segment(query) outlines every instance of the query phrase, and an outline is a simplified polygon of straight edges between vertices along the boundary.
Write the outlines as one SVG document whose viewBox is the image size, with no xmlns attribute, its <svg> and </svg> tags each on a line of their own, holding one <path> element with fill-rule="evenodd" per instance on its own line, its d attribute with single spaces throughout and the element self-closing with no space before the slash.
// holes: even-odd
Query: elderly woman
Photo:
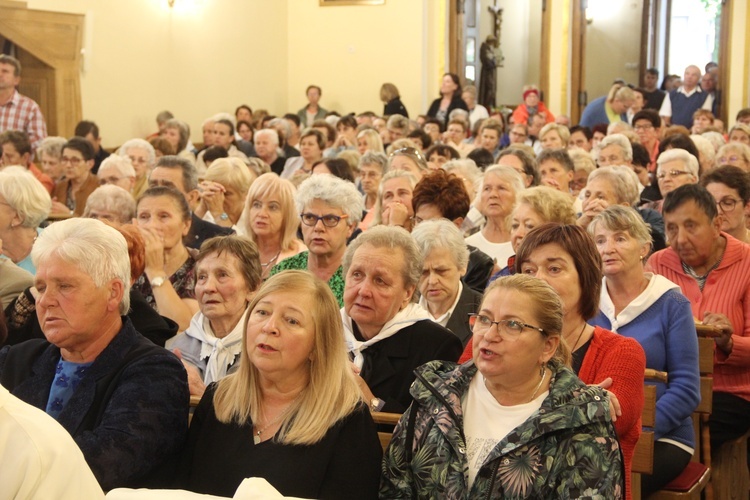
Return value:
<svg viewBox="0 0 750 500">
<path fill-rule="evenodd" d="M 468 315 L 477 312 L 482 297 L 480 293 L 463 284 L 461 280 L 466 273 L 469 259 L 469 250 L 465 243 L 461 232 L 455 224 L 445 219 L 439 219 L 422 222 L 413 230 L 412 235 L 420 250 L 423 260 L 423 269 L 418 286 L 420 294 L 419 304 L 428 312 L 432 320 L 445 327 L 457 336 L 465 347 L 471 337 L 471 332 Z"/>
<path fill-rule="evenodd" d="M 364 194 L 364 203 L 366 214 L 360 223 L 359 228 L 363 231 L 367 229 L 375 218 L 376 211 L 374 209 L 377 204 L 378 196 L 378 191 L 382 177 L 386 170 L 388 162 L 388 158 L 382 153 L 371 151 L 366 151 L 359 160 L 359 170 L 360 174 L 361 188 Z"/>
<path fill-rule="evenodd" d="M 208 387 L 192 419 L 187 448 L 183 455 L 181 487 L 197 492 L 230 497 L 246 477 L 263 477 L 284 496 L 329 499 L 375 499 L 380 475 L 381 451 L 374 424 L 366 406 L 362 401 L 341 341 L 342 329 L 336 301 L 326 284 L 305 272 L 289 271 L 272 277 L 262 287 L 249 306 L 248 318 L 243 324 L 242 350 L 238 370 Z"/>
<path fill-rule="evenodd" d="M 128 157 L 112 154 L 103 160 L 96 175 L 99 182 L 100 186 L 113 185 L 120 187 L 125 190 L 131 193 L 135 183 L 135 170 L 132 165 L 131 161 Z"/>
<path fill-rule="evenodd" d="M 511 117 L 512 123 L 516 124 L 531 125 L 531 117 L 538 114 L 544 116 L 545 123 L 552 123 L 556 120 L 554 116 L 540 99 L 538 87 L 532 85 L 523 86 L 523 103 L 514 110 Z"/>
<path fill-rule="evenodd" d="M 292 157 L 287 159 L 280 177 L 286 179 L 306 174 L 310 174 L 315 163 L 319 161 L 323 158 L 323 151 L 325 148 L 325 141 L 321 132 L 314 129 L 307 129 L 301 134 L 299 144 L 300 156 Z"/>
<path fill-rule="evenodd" d="M 570 136 L 568 128 L 562 125 L 555 123 L 548 123 L 539 131 L 539 140 L 541 141 L 543 149 L 567 149 Z"/>
<path fill-rule="evenodd" d="M 136 212 L 136 202 L 128 191 L 116 185 L 105 185 L 98 188 L 88 197 L 82 217 L 91 218 L 106 221 L 115 226 L 130 223 L 135 218 Z"/>
<path fill-rule="evenodd" d="M 654 383 L 657 387 L 656 417 L 653 474 L 642 476 L 642 496 L 646 498 L 679 475 L 691 459 L 696 444 L 691 416 L 700 400 L 697 337 L 689 303 L 682 294 L 678 286 L 662 276 L 644 272 L 644 262 L 649 255 L 651 238 L 648 228 L 636 211 L 630 208 L 614 204 L 596 216 L 588 228 L 602 259 L 604 279 L 602 283 L 598 314 L 590 323 L 637 340 L 646 352 L 646 367 L 669 373 L 669 383 Z"/>
<path fill-rule="evenodd" d="M 35 279 L 37 316 L 46 339 L 34 339 L 0 350 L 0 378 L 11 393 L 55 418 L 69 431 L 104 490 L 122 487 L 136 488 L 165 482 L 160 473 L 175 466 L 174 461 L 183 447 L 187 429 L 189 396 L 184 369 L 174 356 L 140 335 L 125 315 L 130 308 L 130 265 L 126 240 L 118 231 L 97 220 L 75 218 L 54 223 L 44 231 L 34 245 L 33 258 L 37 268 Z"/>
<path fill-rule="evenodd" d="M 206 172 L 203 180 L 199 185 L 200 201 L 195 210 L 195 214 L 207 221 L 223 227 L 230 227 L 240 233 L 245 230 L 237 225 L 242 215 L 247 193 L 256 176 L 239 158 L 223 158 L 215 161 Z"/>
<path fill-rule="evenodd" d="M 50 197 L 43 185 L 26 169 L 22 167 L 5 167 L 0 173 L 0 241 L 2 241 L 2 254 L 20 267 L 34 274 L 35 270 L 30 255 L 34 242 L 41 232 L 39 225 L 48 217 L 51 207 Z"/>
<path fill-rule="evenodd" d="M 750 232 L 747 228 L 747 216 L 745 209 L 750 201 L 750 173 L 734 166 L 722 166 L 710 172 L 702 178 L 700 184 L 706 188 L 714 198 L 720 215 L 722 231 L 745 243 L 750 243 Z"/>
<path fill-rule="evenodd" d="M 467 243 L 476 247 L 494 259 L 497 264 L 502 267 L 513 253 L 510 241 L 510 228 L 509 219 L 514 207 L 517 194 L 525 190 L 524 181 L 515 169 L 505 166 L 492 166 L 485 170 L 479 195 L 477 207 L 486 219 L 485 224 L 480 231 L 465 239 Z"/>
<path fill-rule="evenodd" d="M 271 270 L 271 275 L 290 269 L 307 270 L 329 284 L 340 305 L 343 305 L 344 289 L 344 279 L 342 263 L 348 239 L 357 227 L 363 211 L 363 204 L 361 195 L 353 184 L 328 174 L 321 174 L 310 177 L 301 184 L 295 196 L 295 205 L 300 218 L 303 240 L 308 249 L 282 261 Z"/>
<path fill-rule="evenodd" d="M 264 281 L 268 277 L 273 266 L 287 258 L 304 251 L 307 247 L 296 237 L 300 222 L 294 205 L 295 188 L 290 181 L 283 179 L 272 173 L 264 173 L 251 186 L 247 196 L 244 217 L 247 236 L 255 242 L 258 248 L 261 265 L 261 276 Z"/>
<path fill-rule="evenodd" d="M 740 142 L 731 142 L 719 148 L 716 154 L 716 166 L 722 166 L 731 165 L 742 169 L 747 172 L 750 172 L 750 146 L 747 145 Z"/>
<path fill-rule="evenodd" d="M 232 121 L 225 118 L 219 118 L 214 122 L 213 129 L 213 141 L 212 146 L 220 148 L 226 152 L 227 157 L 237 159 L 246 166 L 248 162 L 248 157 L 241 151 L 237 148 L 235 138 L 235 129 Z M 200 175 L 203 174 L 208 168 L 212 164 L 206 156 L 208 150 L 205 149 L 198 154 L 196 161 L 196 167 Z"/>
<path fill-rule="evenodd" d="M 632 106 L 634 99 L 633 90 L 626 86 L 618 83 L 612 86 L 608 95 L 597 98 L 590 102 L 584 110 L 580 120 L 579 125 L 591 128 L 600 124 L 609 124 L 612 116 L 617 118 L 613 121 L 621 121 L 621 115 L 625 114 L 628 108 Z"/>
<path fill-rule="evenodd" d="M 742 143 L 746 145 L 750 145 L 750 126 L 746 125 L 742 123 L 736 123 L 729 131 L 728 138 L 728 142 L 738 142 Z"/>
<path fill-rule="evenodd" d="M 583 228 L 576 225 L 567 225 L 548 223 L 534 229 L 527 234 L 517 252 L 515 263 L 516 272 L 536 276 L 551 285 L 559 295 L 563 305 L 563 317 L 562 338 L 572 353 L 572 369 L 585 384 L 597 384 L 609 391 L 611 416 L 614 421 L 623 455 L 625 468 L 626 494 L 630 497 L 630 481 L 633 453 L 641 431 L 641 414 L 643 406 L 643 381 L 645 366 L 645 355 L 643 349 L 636 340 L 618 335 L 599 327 L 590 326 L 587 321 L 597 315 L 602 280 L 601 259 L 594 243 Z"/>
<path fill-rule="evenodd" d="M 72 137 L 63 147 L 61 162 L 65 169 L 65 177 L 55 185 L 52 195 L 53 202 L 51 212 L 58 216 L 80 216 L 83 212 L 87 197 L 99 186 L 99 182 L 91 170 L 93 168 L 95 155 L 93 146 L 87 140 L 80 137 Z"/>
<path fill-rule="evenodd" d="M 587 185 L 583 192 L 583 212 L 576 222 L 583 227 L 587 227 L 594 217 L 610 205 L 636 206 L 639 200 L 638 187 L 640 183 L 636 174 L 631 168 L 619 165 L 599 168 L 590 174 Z M 664 221 L 658 212 L 649 208 L 638 208 L 638 213 L 649 226 L 652 237 L 652 249 L 659 250 L 665 248 Z"/>
<path fill-rule="evenodd" d="M 522 149 L 514 146 L 511 146 L 501 151 L 497 158 L 497 164 L 509 166 L 515 169 L 523 177 L 525 187 L 531 187 L 539 184 L 539 175 L 536 166 L 536 162 L 533 156 Z"/>
<path fill-rule="evenodd" d="M 349 245 L 344 260 L 345 279 L 344 306 L 341 311 L 346 345 L 356 370 L 361 391 L 372 410 L 401 413 L 407 408 L 411 400 L 409 388 L 414 379 L 413 370 L 427 361 L 438 360 L 457 361 L 462 349 L 461 342 L 457 336 L 431 320 L 428 312 L 414 302 L 414 294 L 423 270 L 423 260 L 418 247 L 413 238 L 403 229 L 377 226 L 362 234 Z"/>
<path fill-rule="evenodd" d="M 237 369 L 242 346 L 243 327 L 246 323 L 249 303 L 261 282 L 261 270 L 256 244 L 241 236 L 231 235 L 212 238 L 203 243 L 196 259 L 195 270 L 195 293 L 200 309 L 192 319 L 188 329 L 167 342 L 166 347 L 180 356 L 187 371 L 191 395 L 202 396 L 208 384 L 217 381 Z"/>
<path fill-rule="evenodd" d="M 577 198 L 581 195 L 581 192 L 586 186 L 589 176 L 597 167 L 596 163 L 591 154 L 580 148 L 568 149 L 569 154 L 574 166 L 574 173 L 573 178 L 569 184 L 569 188 L 572 195 Z"/>
<path fill-rule="evenodd" d="M 37 158 L 42 171 L 46 174 L 56 183 L 62 180 L 65 174 L 63 166 L 61 162 L 62 150 L 63 145 L 67 142 L 66 138 L 49 136 L 42 140 L 36 152 Z"/>
<path fill-rule="evenodd" d="M 418 182 L 410 172 L 403 170 L 392 170 L 385 174 L 380 183 L 377 202 L 374 208 L 375 214 L 371 227 L 377 225 L 395 226 L 402 227 L 409 231 L 412 227 L 414 214 L 412 203 L 413 190 Z"/>
<path fill-rule="evenodd" d="M 382 140 L 376 130 L 372 129 L 366 129 L 360 131 L 357 135 L 357 151 L 364 156 L 366 152 L 385 153 Z"/>
<path fill-rule="evenodd" d="M 657 167 L 656 176 L 660 192 L 664 197 L 676 188 L 686 184 L 694 184 L 698 182 L 699 176 L 699 164 L 696 156 L 682 149 L 669 149 L 660 154 L 657 160 Z M 660 213 L 662 212 L 663 199 L 656 202 L 652 207 Z"/>
<path fill-rule="evenodd" d="M 594 149 L 594 153 L 599 167 L 604 167 L 612 165 L 630 165 L 633 160 L 633 151 L 631 143 L 625 135 L 621 134 L 612 134 L 605 137 Z"/>
<path fill-rule="evenodd" d="M 136 138 L 126 141 L 119 149 L 117 154 L 130 158 L 131 163 L 135 171 L 135 184 L 132 190 L 133 196 L 135 199 L 139 198 L 148 187 L 148 177 L 156 162 L 156 152 L 153 146 L 146 140 Z"/>
<path fill-rule="evenodd" d="M 554 498 L 571 497 L 622 498 L 624 481 L 621 454 L 603 391 L 599 387 L 585 386 L 568 367 L 570 353 L 563 339 L 563 305 L 553 289 L 542 281 L 526 276 L 518 275 L 501 278 L 488 289 L 478 313 L 472 317 L 473 330 L 474 362 L 456 366 L 452 363 L 433 362 L 419 368 L 412 390 L 414 401 L 401 419 L 385 455 L 380 491 L 381 498 Z M 589 461 L 597 466 L 581 467 L 580 463 Z"/>
<path fill-rule="evenodd" d="M 194 267 L 195 261 L 183 243 L 183 237 L 188 234 L 191 223 L 191 214 L 185 198 L 178 190 L 159 186 L 148 189 L 138 201 L 137 208 L 136 222 L 146 244 L 146 261 L 145 272 L 133 285 L 146 299 L 149 304 L 162 315 L 173 320 L 179 325 L 180 331 L 187 329 L 193 316 L 198 310 L 198 304 L 194 297 Z"/>
<path fill-rule="evenodd" d="M 195 157 L 188 147 L 190 132 L 189 126 L 183 121 L 174 118 L 169 120 L 165 123 L 162 135 L 174 149 L 176 155 L 194 162 L 195 161 Z"/>
<path fill-rule="evenodd" d="M 451 112 L 455 109 L 462 109 L 468 111 L 468 107 L 461 97 L 462 94 L 459 76 L 453 73 L 446 73 L 442 76 L 440 91 L 441 96 L 432 102 L 427 113 L 427 116 L 435 118 L 444 124 L 447 124 Z"/>
<path fill-rule="evenodd" d="M 396 86 L 391 83 L 383 83 L 380 89 L 380 94 L 379 92 L 380 99 L 384 104 L 383 116 L 388 116 L 397 114 L 409 118 L 408 112 L 400 99 L 400 94 Z"/>
</svg>

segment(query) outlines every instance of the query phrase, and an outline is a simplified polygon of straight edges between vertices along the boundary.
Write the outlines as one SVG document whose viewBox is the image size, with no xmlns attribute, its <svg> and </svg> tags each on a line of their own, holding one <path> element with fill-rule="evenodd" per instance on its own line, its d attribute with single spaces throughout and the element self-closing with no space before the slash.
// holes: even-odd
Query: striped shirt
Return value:
<svg viewBox="0 0 750 500">
<path fill-rule="evenodd" d="M 0 133 L 9 130 L 20 130 L 26 132 L 32 145 L 32 149 L 36 149 L 41 141 L 47 136 L 46 124 L 44 118 L 38 105 L 34 100 L 22 95 L 15 91 L 12 98 L 6 103 L 0 106 Z"/>
</svg>

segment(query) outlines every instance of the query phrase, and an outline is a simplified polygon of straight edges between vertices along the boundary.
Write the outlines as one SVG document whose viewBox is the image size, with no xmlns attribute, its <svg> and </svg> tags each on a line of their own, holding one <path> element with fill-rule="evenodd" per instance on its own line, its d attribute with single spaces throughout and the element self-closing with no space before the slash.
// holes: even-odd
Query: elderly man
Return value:
<svg viewBox="0 0 750 500">
<path fill-rule="evenodd" d="M 51 178 L 32 163 L 32 150 L 28 135 L 20 130 L 9 130 L 4 132 L 0 133 L 0 167 L 16 165 L 28 169 L 34 176 L 45 188 L 50 194 L 54 188 L 54 183 Z"/>
<path fill-rule="evenodd" d="M 96 175 L 101 186 L 108 185 L 115 185 L 120 187 L 131 193 L 135 184 L 135 171 L 129 157 L 114 155 L 110 155 L 102 162 Z"/>
<path fill-rule="evenodd" d="M 667 234 L 671 247 L 656 253 L 649 259 L 647 268 L 667 278 L 678 285 L 691 303 L 693 316 L 706 324 L 718 326 L 723 333 L 715 339 L 716 349 L 714 361 L 713 404 L 710 425 L 712 448 L 746 433 L 750 427 L 750 323 L 747 297 L 750 293 L 750 247 L 720 230 L 721 222 L 715 200 L 707 189 L 694 183 L 680 187 L 668 194 L 664 202 L 663 211 Z"/>
<path fill-rule="evenodd" d="M 20 94 L 16 89 L 20 82 L 21 74 L 21 64 L 16 58 L 0 53 L 0 132 L 8 130 L 20 130 L 28 134 L 33 150 L 47 136 L 46 123 L 38 105 L 34 100 Z"/>
<path fill-rule="evenodd" d="M 693 115 L 696 110 L 701 109 L 705 109 L 711 111 L 713 103 L 713 96 L 702 90 L 699 85 L 701 78 L 701 71 L 697 66 L 691 65 L 685 69 L 682 86 L 666 94 L 659 113 L 668 125 L 682 125 L 691 130 L 693 123 Z"/>
<path fill-rule="evenodd" d="M 254 136 L 255 155 L 271 167 L 272 172 L 280 175 L 283 170 L 286 158 L 280 155 L 279 142 L 279 137 L 278 132 L 274 129 L 267 128 L 257 131 Z"/>
<path fill-rule="evenodd" d="M 149 187 L 162 186 L 174 188 L 184 195 L 192 212 L 200 201 L 200 194 L 198 190 L 198 176 L 194 164 L 188 160 L 177 156 L 162 156 L 149 177 Z M 192 213 L 189 233 L 184 238 L 183 243 L 190 248 L 199 249 L 203 241 L 212 237 L 235 233 L 231 228 L 223 228 L 217 225 L 203 220 Z"/>
<path fill-rule="evenodd" d="M 0 383 L 20 399 L 45 411 L 59 422 L 74 438 L 103 489 L 152 485 L 170 479 L 160 476 L 177 456 L 186 436 L 189 399 L 186 373 L 180 362 L 174 355 L 150 342 L 138 333 L 125 315 L 130 307 L 130 262 L 125 238 L 116 230 L 99 221 L 91 219 L 72 219 L 52 224 L 39 236 L 32 251 L 32 258 L 37 269 L 35 278 L 37 317 L 47 340 L 35 339 L 0 350 Z"/>
</svg>

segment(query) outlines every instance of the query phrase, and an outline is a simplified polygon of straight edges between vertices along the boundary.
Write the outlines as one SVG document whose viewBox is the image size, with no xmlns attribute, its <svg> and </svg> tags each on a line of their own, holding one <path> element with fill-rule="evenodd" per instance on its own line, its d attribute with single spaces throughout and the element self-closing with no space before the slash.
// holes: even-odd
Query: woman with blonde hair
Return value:
<svg viewBox="0 0 750 500">
<path fill-rule="evenodd" d="M 246 225 L 245 229 L 246 235 L 258 245 L 262 270 L 261 276 L 265 280 L 269 275 L 270 271 L 275 264 L 287 258 L 306 250 L 305 245 L 297 237 L 300 221 L 299 215 L 296 210 L 294 200 L 296 189 L 290 181 L 279 178 L 275 173 L 265 173 L 256 179 L 251 186 L 247 194 L 243 216 Z"/>
<path fill-rule="evenodd" d="M 242 215 L 246 196 L 249 189 L 256 177 L 254 173 L 241 159 L 233 157 L 231 158 L 222 158 L 214 161 L 205 173 L 204 179 L 199 185 L 201 199 L 194 212 L 198 216 L 207 221 L 223 227 L 231 227 L 242 235 L 245 229 L 238 224 Z"/>
<path fill-rule="evenodd" d="M 567 149 L 568 144 L 570 137 L 570 133 L 567 127 L 554 123 L 548 123 L 540 130 L 539 137 L 543 149 Z"/>
<path fill-rule="evenodd" d="M 587 105 L 583 112 L 579 125 L 591 128 L 599 124 L 608 124 L 614 122 L 623 121 L 623 116 L 632 105 L 634 101 L 634 94 L 633 90 L 622 84 L 618 83 L 613 85 L 607 95 L 595 99 Z"/>
<path fill-rule="evenodd" d="M 231 497 L 245 477 L 262 477 L 284 496 L 327 499 L 340 498 L 376 499 L 380 473 L 381 448 L 369 410 L 363 402 L 342 342 L 343 330 L 338 304 L 326 283 L 303 271 L 286 271 L 270 278 L 251 301 L 244 331 L 239 370 L 208 386 L 193 416 L 182 470 L 181 487 L 197 492 Z"/>
<path fill-rule="evenodd" d="M 357 135 L 357 150 L 362 155 L 369 151 L 383 153 L 385 152 L 382 140 L 379 133 L 374 129 L 366 129 L 360 131 Z"/>
<path fill-rule="evenodd" d="M 397 114 L 409 118 L 408 112 L 401 101 L 399 92 L 396 86 L 391 83 L 385 83 L 381 86 L 380 93 L 380 99 L 384 104 L 383 116 L 388 116 Z"/>
</svg>

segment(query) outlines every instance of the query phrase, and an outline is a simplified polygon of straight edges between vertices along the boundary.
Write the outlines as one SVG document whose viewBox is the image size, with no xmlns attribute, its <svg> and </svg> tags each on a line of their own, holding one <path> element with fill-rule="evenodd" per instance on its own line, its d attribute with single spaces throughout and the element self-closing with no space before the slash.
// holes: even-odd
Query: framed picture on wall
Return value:
<svg viewBox="0 0 750 500">
<path fill-rule="evenodd" d="M 331 6 L 354 5 L 381 5 L 385 4 L 385 0 L 319 0 L 319 6 Z"/>
</svg>

